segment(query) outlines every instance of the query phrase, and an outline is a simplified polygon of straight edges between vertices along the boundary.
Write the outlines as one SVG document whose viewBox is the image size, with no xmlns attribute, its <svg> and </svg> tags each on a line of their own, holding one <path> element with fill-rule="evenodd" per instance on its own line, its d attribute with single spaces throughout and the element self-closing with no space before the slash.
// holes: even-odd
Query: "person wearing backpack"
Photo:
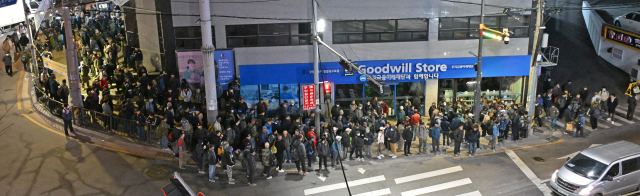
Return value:
<svg viewBox="0 0 640 196">
<path fill-rule="evenodd" d="M 58 97 L 59 97 L 61 101 L 62 99 L 62 103 L 68 103 L 69 92 L 69 88 L 66 83 L 66 79 L 64 79 L 62 80 L 62 84 L 59 88 L 57 94 L 58 92 Z"/>
<path fill-rule="evenodd" d="M 203 159 L 208 165 L 209 167 L 209 180 L 210 182 L 214 182 L 216 181 L 214 180 L 219 178 L 215 175 L 215 171 L 216 165 L 218 162 L 216 150 L 216 146 L 214 145 L 210 145 Z"/>
<path fill-rule="evenodd" d="M 262 149 L 262 159 L 263 169 L 262 173 L 266 178 L 267 180 L 272 179 L 271 172 L 271 168 L 274 166 L 275 162 L 275 157 L 270 147 L 269 143 L 265 143 L 264 145 L 265 147 L 266 148 Z"/>
<path fill-rule="evenodd" d="M 600 116 L 600 109 L 598 108 L 598 104 L 594 102 L 589 110 L 588 110 L 587 114 L 590 118 L 591 127 L 594 131 L 597 130 L 598 124 L 598 119 Z"/>
<path fill-rule="evenodd" d="M 524 112 L 523 112 L 521 117 L 520 118 L 520 134 L 523 138 L 527 138 L 528 136 L 528 127 L 530 123 L 527 110 Z"/>
<path fill-rule="evenodd" d="M 305 160 L 307 158 L 305 146 L 302 141 L 303 137 L 299 135 L 296 135 L 293 143 L 291 146 L 291 153 L 292 157 L 295 162 L 297 170 L 300 175 L 307 175 L 308 173 L 306 169 Z"/>
</svg>

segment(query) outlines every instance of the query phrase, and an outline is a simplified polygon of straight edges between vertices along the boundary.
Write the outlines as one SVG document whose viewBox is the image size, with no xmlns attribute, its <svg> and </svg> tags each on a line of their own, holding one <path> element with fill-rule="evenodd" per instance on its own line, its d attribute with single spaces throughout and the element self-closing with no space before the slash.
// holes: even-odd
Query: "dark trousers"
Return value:
<svg viewBox="0 0 640 196">
<path fill-rule="evenodd" d="M 312 168 L 312 164 L 315 159 L 315 156 L 311 155 L 307 155 L 308 161 L 307 159 L 308 163 L 307 163 L 309 168 Z"/>
<path fill-rule="evenodd" d="M 68 135 L 68 128 L 71 132 L 75 132 L 73 130 L 72 124 L 72 120 L 63 120 L 64 124 L 64 127 L 65 135 L 69 136 Z"/>
<path fill-rule="evenodd" d="M 12 66 L 10 65 L 5 65 L 5 67 L 6 73 L 10 75 L 10 76 L 14 75 L 12 73 Z"/>
<path fill-rule="evenodd" d="M 296 167 L 298 171 L 301 171 L 306 172 L 306 168 L 305 161 L 306 157 L 299 157 L 299 160 L 295 162 Z"/>
<path fill-rule="evenodd" d="M 448 134 L 449 133 L 442 133 L 443 142 L 441 143 L 444 145 L 448 145 L 446 146 L 450 145 L 450 138 Z"/>
<path fill-rule="evenodd" d="M 513 131 L 512 134 L 512 138 L 514 141 L 518 140 L 520 135 L 520 131 L 519 130 L 517 131 Z"/>
<path fill-rule="evenodd" d="M 598 124 L 598 119 L 595 117 L 591 116 L 590 119 L 590 121 L 592 129 L 596 129 Z"/>
<path fill-rule="evenodd" d="M 461 142 L 455 141 L 454 144 L 454 154 L 459 154 L 460 152 L 460 150 Z"/>
<path fill-rule="evenodd" d="M 283 158 L 284 158 L 283 156 L 285 155 L 279 155 L 281 156 L 276 155 L 277 161 L 277 168 L 282 170 Z"/>
<path fill-rule="evenodd" d="M 248 179 L 251 184 L 255 183 L 255 168 L 250 167 L 248 168 L 249 174 L 248 173 L 249 178 Z"/>
<path fill-rule="evenodd" d="M 634 114 L 635 110 L 635 107 L 628 107 L 627 117 L 629 120 L 633 119 Z"/>
<path fill-rule="evenodd" d="M 319 162 L 318 160 L 319 165 L 318 169 L 320 170 L 322 168 L 323 162 L 324 164 L 324 168 L 327 169 L 327 156 L 323 155 L 319 155 L 318 158 L 319 156 Z"/>
<path fill-rule="evenodd" d="M 584 127 L 582 127 L 578 126 L 576 130 L 575 137 L 578 137 L 578 134 L 580 134 L 580 137 L 584 137 L 584 130 L 583 132 Z"/>
<path fill-rule="evenodd" d="M 409 140 L 406 140 L 404 144 L 404 153 L 407 154 L 412 154 L 410 153 L 411 143 L 412 142 L 409 138 Z"/>
<path fill-rule="evenodd" d="M 362 147 L 358 147 L 360 148 L 352 148 L 355 149 L 356 154 L 356 158 L 363 158 L 362 151 Z"/>
<path fill-rule="evenodd" d="M 436 139 L 432 138 L 432 147 L 433 153 L 435 153 L 439 151 L 440 150 L 439 147 L 439 139 Z"/>
<path fill-rule="evenodd" d="M 262 173 L 266 175 L 266 177 L 272 176 L 271 175 L 271 170 L 272 166 L 264 166 L 263 171 Z"/>
</svg>

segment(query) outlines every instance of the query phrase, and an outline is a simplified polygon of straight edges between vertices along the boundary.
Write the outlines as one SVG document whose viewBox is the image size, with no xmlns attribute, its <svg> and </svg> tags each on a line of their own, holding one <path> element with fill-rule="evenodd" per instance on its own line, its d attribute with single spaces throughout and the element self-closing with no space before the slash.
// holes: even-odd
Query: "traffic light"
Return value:
<svg viewBox="0 0 640 196">
<path fill-rule="evenodd" d="M 501 34 L 497 34 L 492 32 L 488 32 L 483 30 L 484 31 L 481 31 L 482 36 L 497 40 L 503 41 L 505 37 L 505 36 Z"/>
<path fill-rule="evenodd" d="M 383 96 L 386 96 L 390 94 L 390 87 L 389 85 L 385 85 L 385 83 L 379 81 L 369 80 L 368 79 L 367 83 L 370 87 L 370 89 L 374 91 Z"/>
<path fill-rule="evenodd" d="M 325 94 L 330 94 L 331 92 L 331 84 L 328 82 L 324 82 L 324 90 Z"/>
<path fill-rule="evenodd" d="M 356 70 L 352 67 L 348 65 L 350 64 L 346 61 L 342 59 L 339 62 L 340 65 L 347 71 L 352 73 Z"/>
</svg>

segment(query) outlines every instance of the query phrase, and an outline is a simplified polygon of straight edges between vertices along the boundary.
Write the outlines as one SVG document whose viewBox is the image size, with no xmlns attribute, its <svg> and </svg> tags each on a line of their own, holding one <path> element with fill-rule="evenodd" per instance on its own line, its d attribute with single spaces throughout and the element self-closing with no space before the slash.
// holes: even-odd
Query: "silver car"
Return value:
<svg viewBox="0 0 640 196">
<path fill-rule="evenodd" d="M 596 196 L 619 195 L 636 191 L 640 188 L 640 145 L 625 141 L 620 141 L 591 148 L 582 151 L 578 154 L 567 161 L 560 169 L 555 171 L 552 176 L 550 182 L 550 187 L 556 195 L 571 196 Z"/>
</svg>

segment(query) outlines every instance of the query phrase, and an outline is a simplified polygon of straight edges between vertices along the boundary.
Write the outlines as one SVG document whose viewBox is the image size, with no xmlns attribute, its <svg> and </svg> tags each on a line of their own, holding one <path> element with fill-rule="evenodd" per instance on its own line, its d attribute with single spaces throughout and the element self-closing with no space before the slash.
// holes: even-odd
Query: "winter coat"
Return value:
<svg viewBox="0 0 640 196">
<path fill-rule="evenodd" d="M 414 134 L 412 128 L 406 128 L 402 134 L 403 139 L 406 141 L 411 141 L 413 138 Z"/>
<path fill-rule="evenodd" d="M 337 155 L 341 153 L 339 152 L 342 152 L 342 145 L 338 144 L 338 142 L 333 142 L 331 146 L 331 151 L 333 155 Z"/>
<path fill-rule="evenodd" d="M 559 109 L 557 107 L 554 107 L 550 108 L 551 112 L 550 110 L 550 115 L 551 119 L 557 119 L 559 114 Z"/>
<path fill-rule="evenodd" d="M 617 107 L 618 103 L 618 98 L 616 97 L 617 98 L 607 100 L 608 112 L 613 113 L 615 113 L 615 108 Z"/>
<path fill-rule="evenodd" d="M 207 150 L 205 155 L 203 157 L 203 161 L 205 164 L 212 165 L 216 165 L 218 161 L 217 158 L 216 152 L 209 150 Z"/>
<path fill-rule="evenodd" d="M 375 139 L 373 133 L 371 132 L 366 133 L 365 131 L 365 135 L 364 133 L 365 136 L 363 137 L 367 139 L 365 140 L 364 141 L 364 145 L 372 145 Z"/>
<path fill-rule="evenodd" d="M 630 111 L 636 107 L 637 105 L 637 101 L 635 97 L 629 97 L 627 101 L 628 106 L 628 110 Z"/>
<path fill-rule="evenodd" d="M 464 137 L 464 130 L 462 129 L 455 129 L 453 133 L 452 137 L 455 142 L 461 143 L 463 141 Z"/>
<path fill-rule="evenodd" d="M 423 126 L 419 126 L 415 132 L 416 136 L 421 140 L 426 140 L 428 136 L 427 133 L 428 135 L 427 130 L 427 128 Z"/>
<path fill-rule="evenodd" d="M 471 142 L 475 143 L 479 142 L 480 133 L 479 129 L 478 131 L 476 131 L 473 130 L 469 132 L 468 140 Z"/>
<path fill-rule="evenodd" d="M 430 131 L 429 136 L 433 138 L 431 139 L 439 140 L 440 138 L 440 132 L 441 132 L 440 128 L 436 127 L 432 127 Z"/>
<path fill-rule="evenodd" d="M 3 63 L 4 61 L 5 66 L 10 66 L 12 65 L 12 61 L 11 56 L 4 56 L 2 59 Z"/>
<path fill-rule="evenodd" d="M 325 156 L 330 156 L 330 151 L 328 142 L 322 142 L 317 145 L 317 151 L 318 155 Z"/>
<path fill-rule="evenodd" d="M 351 147 L 350 134 L 345 131 L 342 135 L 342 141 L 341 141 L 343 146 L 347 148 L 350 147 Z"/>
<path fill-rule="evenodd" d="M 262 158 L 262 164 L 265 166 L 272 166 L 274 163 L 271 162 L 271 157 L 274 156 L 273 151 L 272 153 L 271 149 L 262 149 L 262 154 L 261 152 Z"/>
<path fill-rule="evenodd" d="M 493 136 L 497 136 L 495 137 L 499 136 L 499 129 L 497 124 L 494 124 L 493 129 L 492 127 L 492 132 Z"/>
</svg>

